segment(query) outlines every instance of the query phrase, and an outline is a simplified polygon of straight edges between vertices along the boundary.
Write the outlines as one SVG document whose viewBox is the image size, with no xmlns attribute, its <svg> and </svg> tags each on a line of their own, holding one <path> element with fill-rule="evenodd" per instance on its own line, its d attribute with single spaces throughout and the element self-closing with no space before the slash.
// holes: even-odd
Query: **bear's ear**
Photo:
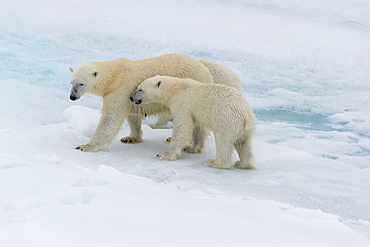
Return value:
<svg viewBox="0 0 370 247">
<path fill-rule="evenodd" d="M 156 85 L 159 89 L 160 85 L 161 87 L 162 81 L 158 81 Z"/>
<path fill-rule="evenodd" d="M 72 73 L 74 69 L 73 67 L 69 67 L 69 69 Z"/>
<path fill-rule="evenodd" d="M 97 70 L 93 71 L 94 78 L 95 76 L 96 78 L 99 74 L 99 71 Z"/>
</svg>

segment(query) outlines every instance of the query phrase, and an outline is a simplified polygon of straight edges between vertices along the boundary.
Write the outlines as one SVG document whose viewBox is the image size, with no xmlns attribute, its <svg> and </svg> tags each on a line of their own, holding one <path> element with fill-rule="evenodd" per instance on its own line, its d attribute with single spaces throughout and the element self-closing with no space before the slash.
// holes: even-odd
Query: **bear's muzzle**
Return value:
<svg viewBox="0 0 370 247">
<path fill-rule="evenodd" d="M 73 86 L 70 92 L 70 100 L 74 101 L 79 99 L 81 96 L 77 87 L 78 86 Z"/>
<path fill-rule="evenodd" d="M 139 94 L 143 91 L 142 90 L 138 90 L 134 92 L 130 97 L 131 102 L 133 102 L 138 105 L 142 103 L 142 101 L 138 95 Z"/>
</svg>

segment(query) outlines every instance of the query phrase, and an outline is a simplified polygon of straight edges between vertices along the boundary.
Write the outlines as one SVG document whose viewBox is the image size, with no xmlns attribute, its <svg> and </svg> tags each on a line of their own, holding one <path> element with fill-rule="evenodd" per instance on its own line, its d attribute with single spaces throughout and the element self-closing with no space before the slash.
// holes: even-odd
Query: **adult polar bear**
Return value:
<svg viewBox="0 0 370 247">
<path fill-rule="evenodd" d="M 85 152 L 95 152 L 103 150 L 108 145 L 109 145 L 120 129 L 125 118 L 130 126 L 130 135 L 120 140 L 125 143 L 136 143 L 141 142 L 142 138 L 141 122 L 144 116 L 158 114 L 169 115 L 169 109 L 164 105 L 157 103 L 146 105 L 136 105 L 130 102 L 130 96 L 141 82 L 148 78 L 158 75 L 162 75 L 183 78 L 190 78 L 205 83 L 221 82 L 222 83 L 231 83 L 231 86 L 239 85 L 241 90 L 240 80 L 233 72 L 226 67 L 215 62 L 206 60 L 200 61 L 186 55 L 178 54 L 170 54 L 161 56 L 134 61 L 124 58 L 119 58 L 111 61 L 101 62 L 92 62 L 78 66 L 74 68 L 70 68 L 72 72 L 71 82 L 72 86 L 70 97 L 72 101 L 78 100 L 84 94 L 89 93 L 103 97 L 103 101 L 102 114 L 97 128 L 87 144 L 75 148 Z M 237 81 L 224 80 L 220 79 L 220 75 L 231 75 L 236 76 Z M 212 73 L 217 67 L 228 72 L 216 73 L 214 77 Z"/>
</svg>

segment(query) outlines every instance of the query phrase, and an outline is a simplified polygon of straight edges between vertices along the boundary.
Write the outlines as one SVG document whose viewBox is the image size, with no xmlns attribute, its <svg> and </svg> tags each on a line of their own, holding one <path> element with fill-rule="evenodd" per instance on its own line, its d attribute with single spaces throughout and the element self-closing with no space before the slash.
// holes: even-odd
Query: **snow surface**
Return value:
<svg viewBox="0 0 370 247">
<path fill-rule="evenodd" d="M 80 1 L 0 0 L 0 107 L 0 247 L 64 246 L 337 246 L 370 246 L 370 49 L 370 2 L 365 0 L 314 0 L 304 1 L 282 0 L 235 0 L 231 1 L 189 0 Z M 144 125 L 144 142 L 133 145 L 119 143 L 119 138 L 129 134 L 127 123 L 106 151 L 97 153 L 83 153 L 74 149 L 77 145 L 87 143 L 98 122 L 101 98 L 86 95 L 76 102 L 69 102 L 69 67 L 92 61 L 104 61 L 122 57 L 140 59 L 173 52 L 219 61 L 236 71 L 242 80 L 245 93 L 255 112 L 259 122 L 254 144 L 257 171 L 233 169 L 222 171 L 202 166 L 204 161 L 215 156 L 213 138 L 207 139 L 207 152 L 195 155 L 183 154 L 178 161 L 170 162 L 156 160 L 155 155 L 166 150 L 165 138 L 171 135 L 171 130 L 153 130 Z M 150 117 L 145 123 L 156 121 Z"/>
</svg>

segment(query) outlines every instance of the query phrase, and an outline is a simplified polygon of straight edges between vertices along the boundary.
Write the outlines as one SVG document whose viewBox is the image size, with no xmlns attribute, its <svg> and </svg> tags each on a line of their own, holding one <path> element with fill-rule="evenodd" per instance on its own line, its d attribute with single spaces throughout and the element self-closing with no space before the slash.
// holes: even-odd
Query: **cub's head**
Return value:
<svg viewBox="0 0 370 247">
<path fill-rule="evenodd" d="M 157 76 L 147 79 L 138 86 L 136 90 L 131 96 L 130 98 L 132 102 L 135 102 L 135 104 L 140 104 L 159 103 L 163 103 L 162 94 L 162 90 L 164 77 L 160 76 L 157 75 Z"/>
<path fill-rule="evenodd" d="M 71 82 L 72 88 L 70 94 L 70 99 L 73 101 L 78 100 L 83 94 L 88 93 L 92 93 L 93 88 L 97 82 L 99 77 L 99 72 L 92 64 L 88 63 L 74 68 L 70 67 L 71 73 L 72 71 Z"/>
</svg>

